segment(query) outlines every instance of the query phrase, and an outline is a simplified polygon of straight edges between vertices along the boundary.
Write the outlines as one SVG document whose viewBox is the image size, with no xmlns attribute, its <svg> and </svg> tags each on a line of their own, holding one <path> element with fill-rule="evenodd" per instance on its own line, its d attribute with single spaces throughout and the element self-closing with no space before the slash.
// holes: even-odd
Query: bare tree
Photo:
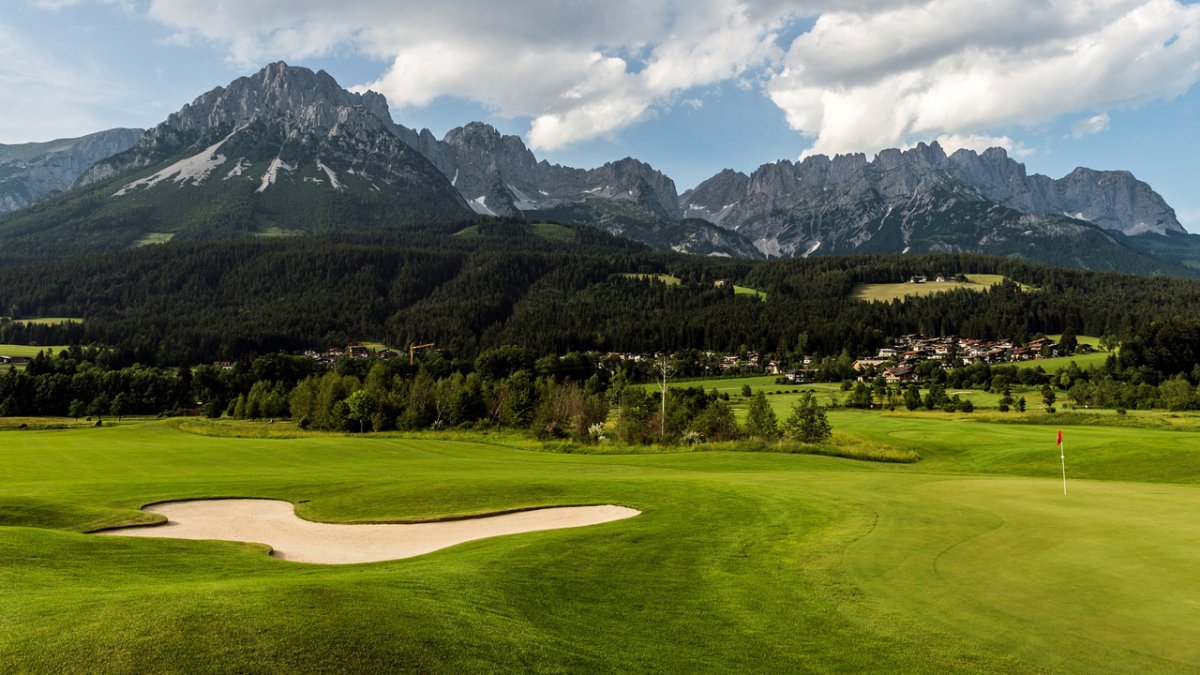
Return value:
<svg viewBox="0 0 1200 675">
<path fill-rule="evenodd" d="M 661 360 L 656 365 L 659 377 L 659 383 L 661 394 L 660 438 L 661 441 L 665 436 L 666 406 L 669 377 L 674 374 L 674 370 L 671 366 L 668 354 L 664 352 L 661 356 Z"/>
</svg>

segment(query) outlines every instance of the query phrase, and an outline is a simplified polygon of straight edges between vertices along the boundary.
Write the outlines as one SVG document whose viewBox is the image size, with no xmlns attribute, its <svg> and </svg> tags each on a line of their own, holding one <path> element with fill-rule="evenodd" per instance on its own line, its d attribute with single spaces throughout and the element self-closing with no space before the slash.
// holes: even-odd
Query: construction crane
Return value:
<svg viewBox="0 0 1200 675">
<path fill-rule="evenodd" d="M 431 343 L 421 344 L 410 343 L 408 350 L 410 358 L 410 366 L 415 365 L 415 353 L 417 350 L 426 348 L 433 347 L 435 343 Z"/>
</svg>

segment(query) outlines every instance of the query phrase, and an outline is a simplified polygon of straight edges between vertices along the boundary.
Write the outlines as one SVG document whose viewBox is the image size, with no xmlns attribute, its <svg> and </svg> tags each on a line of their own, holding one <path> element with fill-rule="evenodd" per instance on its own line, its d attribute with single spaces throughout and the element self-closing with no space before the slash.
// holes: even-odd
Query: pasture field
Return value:
<svg viewBox="0 0 1200 675">
<path fill-rule="evenodd" d="M 917 297 L 962 289 L 977 291 L 984 291 L 993 286 L 1001 284 L 1007 278 L 1001 275 L 985 274 L 965 274 L 967 282 L 949 281 L 940 282 L 932 281 L 921 284 L 896 283 L 863 284 L 855 289 L 854 297 L 860 300 L 871 302 L 889 302 L 895 300 L 902 300 L 907 297 Z M 1033 290 L 1031 286 L 1017 282 L 1023 291 Z"/>
<path fill-rule="evenodd" d="M 757 297 L 765 302 L 767 299 L 767 293 L 754 288 L 735 285 L 733 287 L 735 295 L 748 295 Z"/>
<path fill-rule="evenodd" d="M 574 240 L 575 231 L 568 227 L 552 223 L 529 223 L 521 226 L 526 231 L 544 240 L 559 242 L 569 242 Z M 472 225 L 464 228 L 453 235 L 468 239 L 480 237 L 480 229 L 478 225 Z"/>
<path fill-rule="evenodd" d="M 920 464 L 897 465 L 761 452 L 583 455 L 528 451 L 468 440 L 315 434 L 285 440 L 190 434 L 171 423 L 144 421 L 111 428 L 0 432 L 0 663 L 16 672 L 141 671 L 593 671 L 1158 672 L 1200 669 L 1200 625 L 1193 620 L 1199 594 L 1200 510 L 1200 433 L 1149 429 L 1066 428 L 1070 496 L 1062 497 L 1052 426 L 987 423 L 961 417 L 836 411 L 829 415 L 836 430 L 921 452 Z M 534 506 L 615 503 L 642 510 L 636 518 L 601 525 L 480 540 L 404 561 L 326 567 L 276 560 L 259 544 L 91 536 L 85 531 L 154 520 L 137 507 L 167 499 L 261 497 L 293 501 L 302 517 L 331 522 L 400 521 L 474 515 Z"/>
<path fill-rule="evenodd" d="M 677 277 L 673 275 L 665 274 L 637 273 L 624 273 L 619 276 L 641 280 L 656 280 L 669 286 L 676 286 L 681 284 L 681 280 Z"/>
<path fill-rule="evenodd" d="M 70 323 L 82 323 L 84 319 L 76 317 L 44 317 L 13 319 L 5 317 L 17 324 L 44 325 L 58 325 Z"/>
<path fill-rule="evenodd" d="M 1101 338 L 1097 336 L 1077 335 L 1076 338 L 1079 345 L 1087 344 L 1098 350 L 1101 350 Z M 1045 336 L 1057 342 L 1061 341 L 1062 334 L 1048 334 Z"/>
<path fill-rule="evenodd" d="M 50 346 L 40 346 L 5 344 L 0 344 L 0 355 L 6 356 L 23 357 L 33 357 L 42 351 L 51 350 L 56 354 L 60 351 L 70 347 L 60 345 Z"/>
<path fill-rule="evenodd" d="M 175 233 L 153 232 L 149 232 L 133 244 L 134 248 L 148 245 L 168 243 L 173 237 Z"/>
<path fill-rule="evenodd" d="M 1087 354 L 1078 354 L 1070 356 L 1049 358 L 1011 363 L 1021 370 L 1040 367 L 1050 374 L 1069 366 L 1071 362 L 1075 362 L 1080 368 L 1085 370 L 1089 367 L 1103 368 L 1111 352 L 1098 351 Z"/>
</svg>

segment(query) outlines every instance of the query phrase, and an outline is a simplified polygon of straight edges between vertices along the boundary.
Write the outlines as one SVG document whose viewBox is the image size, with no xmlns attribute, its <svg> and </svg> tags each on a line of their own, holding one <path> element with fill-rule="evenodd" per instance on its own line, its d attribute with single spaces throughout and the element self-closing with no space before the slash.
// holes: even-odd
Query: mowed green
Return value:
<svg viewBox="0 0 1200 675">
<path fill-rule="evenodd" d="M 1193 620 L 1199 595 L 1200 505 L 1200 461 L 1189 458 L 1200 433 L 1135 429 L 1066 429 L 1070 495 L 1062 496 L 1052 427 L 979 423 L 958 418 L 845 411 L 830 415 L 836 430 L 920 449 L 925 460 L 915 465 L 884 465 L 814 456 L 731 452 L 596 456 L 530 452 L 472 442 L 329 436 L 276 440 L 192 435 L 157 421 L 112 428 L 0 432 L 0 663 L 14 671 L 372 671 L 947 672 L 1144 672 L 1200 669 L 1200 624 Z M 405 561 L 326 567 L 277 561 L 256 544 L 95 537 L 83 531 L 151 519 L 137 507 L 151 502 L 202 497 L 259 497 L 292 500 L 306 518 L 343 522 L 439 518 L 545 505 L 616 503 L 642 510 L 634 519 L 590 527 L 481 540 Z"/>
<path fill-rule="evenodd" d="M 916 297 L 962 289 L 977 291 L 984 291 L 993 286 L 1003 283 L 1006 279 L 1003 275 L 985 274 L 967 274 L 965 282 L 953 281 L 930 281 L 919 285 L 905 282 L 895 283 L 861 284 L 855 289 L 854 298 L 871 302 L 889 302 L 895 300 L 902 300 L 907 297 Z M 1033 290 L 1029 285 L 1018 282 L 1023 291 Z"/>
</svg>

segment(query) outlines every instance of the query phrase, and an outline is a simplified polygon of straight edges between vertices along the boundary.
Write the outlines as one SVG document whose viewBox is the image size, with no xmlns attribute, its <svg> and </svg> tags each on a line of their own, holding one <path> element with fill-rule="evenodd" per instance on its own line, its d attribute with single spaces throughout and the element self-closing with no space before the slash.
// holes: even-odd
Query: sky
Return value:
<svg viewBox="0 0 1200 675">
<path fill-rule="evenodd" d="M 7 0 L 0 27 L 0 144 L 79 136 L 111 127 L 151 127 L 204 92 L 277 60 L 327 71 L 345 87 L 384 93 L 397 123 L 442 133 L 476 119 L 522 137 L 540 159 L 586 168 L 632 155 L 673 177 L 680 193 L 727 167 L 749 173 L 762 164 L 814 154 L 865 153 L 937 140 L 947 150 L 1001 146 L 1033 172 L 1059 178 L 1078 166 L 1129 170 L 1164 196 L 1189 231 L 1200 230 L 1200 0 L 504 0 L 205 0 Z"/>
</svg>

